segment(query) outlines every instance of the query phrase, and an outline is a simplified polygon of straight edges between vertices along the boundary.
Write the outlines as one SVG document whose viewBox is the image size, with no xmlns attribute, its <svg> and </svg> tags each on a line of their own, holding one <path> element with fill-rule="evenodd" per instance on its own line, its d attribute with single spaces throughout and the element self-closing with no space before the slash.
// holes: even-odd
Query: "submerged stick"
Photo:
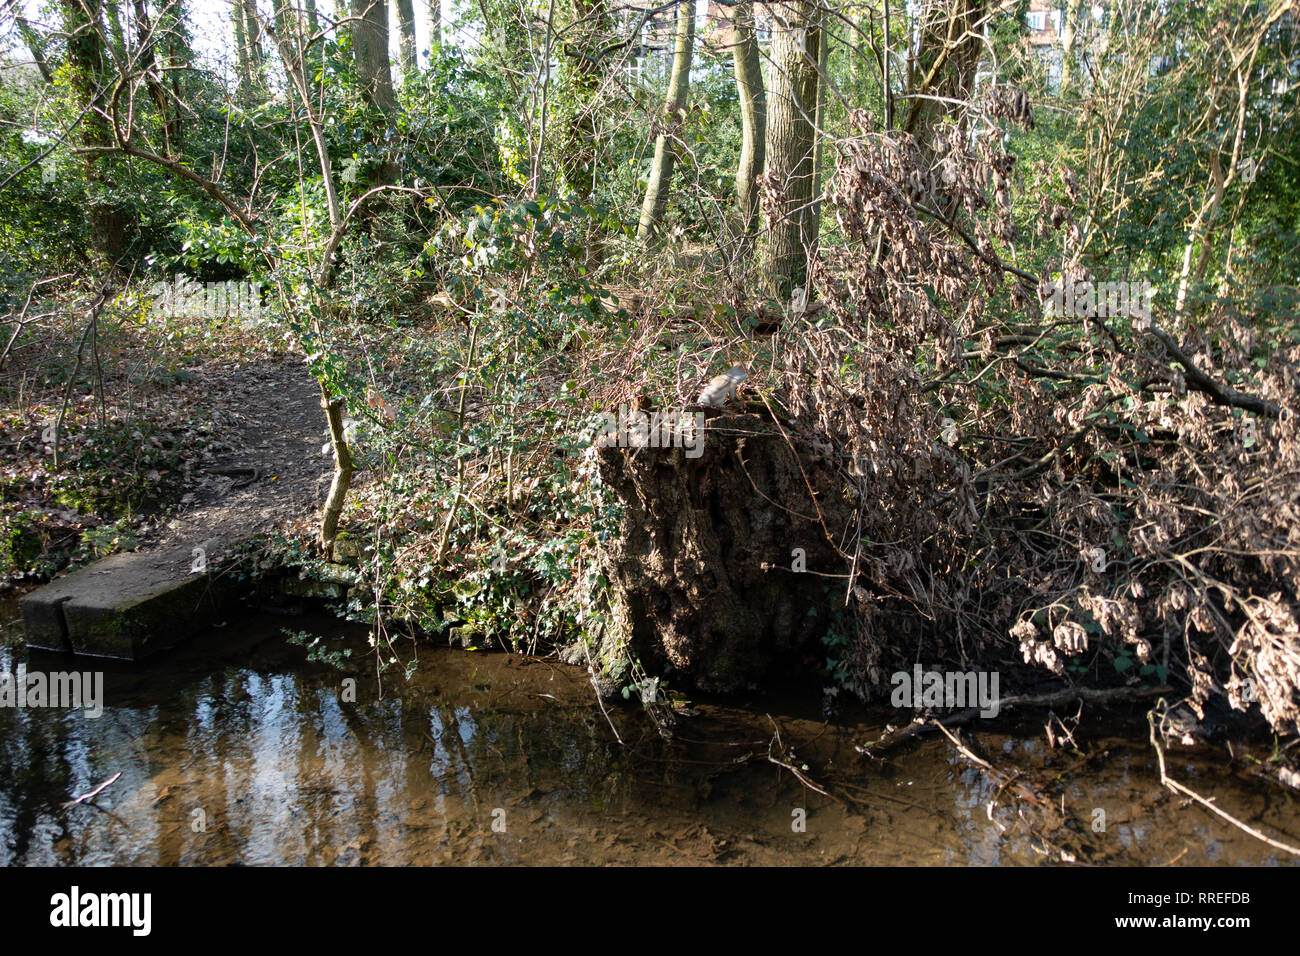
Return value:
<svg viewBox="0 0 1300 956">
<path fill-rule="evenodd" d="M 597 681 L 596 672 L 590 656 L 589 650 L 584 640 L 583 646 L 588 664 L 588 670 L 590 681 L 595 692 L 598 704 L 620 746 L 625 745 L 604 704 Z"/>
<path fill-rule="evenodd" d="M 1188 797 L 1239 829 L 1274 848 L 1288 853 L 1294 856 L 1300 857 L 1300 849 L 1271 838 L 1241 821 L 1214 805 L 1212 801 L 1202 797 L 1194 791 L 1167 775 L 1164 751 L 1157 738 L 1153 708 L 1148 714 L 1149 739 L 1157 754 L 1159 770 L 1162 784 L 1172 791 Z"/>
<path fill-rule="evenodd" d="M 92 799 L 103 791 L 115 782 L 121 777 L 122 773 L 118 772 L 110 778 L 97 786 L 91 791 L 63 804 L 63 808 L 69 808 Z"/>
<path fill-rule="evenodd" d="M 769 762 L 788 771 L 796 777 L 803 786 L 831 799 L 842 807 L 846 805 L 843 800 L 819 786 L 790 762 L 786 759 L 780 759 L 773 755 L 773 744 L 777 747 L 782 758 L 788 757 L 786 749 L 781 737 L 779 726 L 770 714 L 766 714 L 774 729 L 774 737 L 769 743 L 767 758 Z"/>
</svg>

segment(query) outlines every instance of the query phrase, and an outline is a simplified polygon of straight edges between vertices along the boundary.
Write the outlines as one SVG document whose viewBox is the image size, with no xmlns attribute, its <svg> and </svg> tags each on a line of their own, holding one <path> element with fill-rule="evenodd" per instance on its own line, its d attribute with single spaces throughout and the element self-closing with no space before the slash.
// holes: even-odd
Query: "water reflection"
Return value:
<svg viewBox="0 0 1300 956">
<path fill-rule="evenodd" d="M 410 685 L 380 684 L 364 662 L 364 635 L 327 618 L 293 622 L 358 649 L 346 671 L 306 662 L 274 619 L 236 624 L 139 672 L 105 664 L 105 711 L 96 721 L 78 711 L 0 709 L 0 865 L 204 864 L 697 863 L 1021 864 L 1043 862 L 1042 848 L 996 780 L 972 768 L 943 741 L 930 741 L 869 766 L 851 748 L 873 728 L 822 725 L 814 712 L 765 704 L 751 713 L 732 702 L 700 703 L 701 717 L 681 721 L 676 741 L 665 743 L 636 709 L 610 709 L 627 747 L 618 747 L 581 671 L 545 661 L 426 648 Z M 1079 834 L 1097 862 L 1278 863 L 1274 852 L 1193 810 L 1181 809 L 1157 789 L 1142 741 L 1115 740 L 1109 760 L 1068 773 L 1061 791 L 1077 819 L 1087 821 L 1094 806 L 1107 810 L 1106 834 Z M 779 719 L 784 737 L 837 797 L 819 797 L 766 759 L 772 732 L 765 710 Z M 1031 767 L 1052 758 L 1031 729 L 1023 736 L 980 733 L 986 753 Z M 1197 763 L 1185 773 L 1247 820 L 1266 809 L 1255 788 L 1224 789 Z M 62 806 L 120 772 L 120 777 L 92 805 Z M 28 661 L 29 669 L 64 670 L 87 665 L 49 656 Z M 0 667 L 12 670 L 24 654 L 0 647 Z M 346 696 L 347 679 L 355 680 L 355 703 Z M 804 833 L 794 825 L 800 810 L 807 816 Z"/>
</svg>

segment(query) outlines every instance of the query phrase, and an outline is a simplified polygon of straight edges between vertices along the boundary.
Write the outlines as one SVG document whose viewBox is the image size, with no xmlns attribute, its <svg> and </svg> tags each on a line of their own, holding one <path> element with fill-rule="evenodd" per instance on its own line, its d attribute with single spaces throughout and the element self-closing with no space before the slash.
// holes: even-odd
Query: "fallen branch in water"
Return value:
<svg viewBox="0 0 1300 956">
<path fill-rule="evenodd" d="M 779 759 L 773 755 L 772 748 L 775 743 L 782 758 L 786 758 L 788 756 L 781 738 L 779 727 L 771 715 L 767 714 L 768 719 L 772 723 L 774 730 L 774 737 L 769 743 L 767 758 L 770 762 L 790 772 L 806 787 L 833 800 L 841 806 L 845 806 L 844 801 L 819 786 L 792 764 L 788 759 Z"/>
<path fill-rule="evenodd" d="M 1158 740 L 1155 724 L 1155 708 L 1148 713 L 1149 739 L 1157 754 L 1160 775 L 1162 784 L 1172 791 L 1192 799 L 1226 821 L 1250 835 L 1274 848 L 1288 853 L 1294 856 L 1300 857 L 1300 849 L 1271 838 L 1215 806 L 1213 802 L 1201 796 L 1189 788 L 1167 775 L 1164 751 Z"/>
<path fill-rule="evenodd" d="M 596 695 L 597 702 L 614 735 L 620 746 L 625 745 L 606 709 L 602 697 L 596 676 L 596 672 L 587 647 L 584 642 L 583 648 L 587 658 L 589 678 Z"/>
<path fill-rule="evenodd" d="M 1132 700 L 1171 692 L 1168 687 L 1135 690 L 1130 688 L 1099 689 L 1078 687 L 1064 689 L 1045 694 L 1007 697 L 999 702 L 999 710 L 1020 706 L 1050 706 L 1077 701 L 1089 703 L 1106 703 L 1122 700 Z M 941 728 L 962 725 L 980 716 L 981 708 L 975 707 L 939 719 L 914 722 L 906 727 L 887 734 L 874 744 L 853 746 L 858 753 L 873 757 L 915 736 Z"/>
</svg>

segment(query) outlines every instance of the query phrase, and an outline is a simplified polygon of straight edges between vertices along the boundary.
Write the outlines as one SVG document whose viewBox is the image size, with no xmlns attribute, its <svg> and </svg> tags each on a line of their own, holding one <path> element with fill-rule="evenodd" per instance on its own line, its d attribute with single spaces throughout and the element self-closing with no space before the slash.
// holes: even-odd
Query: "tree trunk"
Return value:
<svg viewBox="0 0 1300 956">
<path fill-rule="evenodd" d="M 848 70 L 853 87 L 856 91 L 861 72 L 861 63 L 865 55 L 865 43 L 864 36 L 868 28 L 868 19 L 866 14 L 860 14 L 855 18 L 848 18 L 853 25 L 851 29 L 850 52 Z"/>
<path fill-rule="evenodd" d="M 274 31 L 282 37 L 288 37 L 292 36 L 291 24 L 294 13 L 287 6 L 288 0 L 271 0 L 273 17 Z"/>
<path fill-rule="evenodd" d="M 185 28 L 186 16 L 183 0 L 163 0 L 163 4 L 157 15 L 157 30 L 162 39 L 161 47 L 165 52 L 162 63 L 164 81 L 170 76 L 173 103 L 177 105 L 171 114 L 173 144 L 177 149 L 181 148 L 184 133 L 183 112 L 179 105 L 183 100 L 181 86 L 182 71 L 189 68 L 193 59 L 189 38 Z"/>
<path fill-rule="evenodd" d="M 106 94 L 104 79 L 106 64 L 105 40 L 100 25 L 100 9 L 95 0 L 61 0 L 72 89 L 86 112 L 81 128 L 81 144 L 86 147 L 113 146 L 113 138 L 106 118 L 101 111 Z M 103 154 L 88 153 L 84 159 L 88 191 L 87 212 L 97 253 L 102 259 L 101 268 L 114 269 L 123 257 L 126 245 L 127 211 L 104 194 L 114 186 L 110 174 L 106 171 L 107 157 Z"/>
<path fill-rule="evenodd" d="M 306 56 L 304 32 L 304 22 L 300 9 L 290 5 L 290 0 L 271 0 L 274 19 L 274 33 L 272 39 L 272 45 L 278 52 L 288 78 L 289 74 L 290 64 L 284 60 L 286 56 L 300 58 Z"/>
<path fill-rule="evenodd" d="M 984 50 L 982 33 L 990 0 L 953 0 L 948 4 L 926 4 L 922 15 L 919 44 L 909 63 L 908 87 L 909 107 L 903 128 L 915 137 L 924 155 L 928 155 L 935 125 L 943 116 L 956 114 L 960 105 L 972 95 L 978 62 Z"/>
<path fill-rule="evenodd" d="M 320 27 L 319 18 L 316 0 L 305 0 L 304 7 L 309 34 L 314 35 L 319 31 Z"/>
<path fill-rule="evenodd" d="M 417 49 L 415 27 L 414 4 L 413 0 L 394 0 L 399 35 L 398 39 L 399 63 L 403 76 L 408 76 L 417 70 Z"/>
<path fill-rule="evenodd" d="M 172 154 L 175 136 L 167 100 L 155 52 L 155 44 L 156 38 L 145 0 L 133 0 L 138 42 L 139 46 L 138 57 L 144 72 L 146 85 L 150 98 L 158 112 L 164 139 L 164 153 Z"/>
<path fill-rule="evenodd" d="M 323 380 L 320 384 L 321 396 L 321 406 L 326 415 L 332 446 L 335 456 L 335 471 L 322 513 L 319 544 L 327 560 L 333 557 L 334 542 L 337 537 L 339 520 L 354 471 L 354 466 L 346 440 L 343 422 L 343 399 L 332 399 Z"/>
<path fill-rule="evenodd" d="M 428 0 L 428 23 L 431 49 L 442 43 L 441 32 L 441 0 Z"/>
<path fill-rule="evenodd" d="M 388 52 L 389 25 L 385 0 L 351 0 L 352 32 L 358 75 L 362 96 L 371 107 L 386 112 L 394 109 L 395 103 Z"/>
<path fill-rule="evenodd" d="M 280 37 L 278 45 L 289 85 L 298 98 L 298 106 L 309 127 L 324 187 L 325 206 L 330 227 L 330 237 L 318 263 L 315 284 L 318 294 L 327 293 L 334 283 L 332 253 L 343 236 L 345 222 L 335 184 L 335 175 L 326 140 L 326 117 L 318 110 L 319 104 L 313 95 L 309 69 L 301 56 L 297 56 L 287 37 Z M 354 472 L 354 466 L 343 424 L 343 402 L 341 398 L 332 398 L 323 375 L 319 380 L 322 408 L 325 413 L 335 462 L 335 471 L 321 517 L 319 542 L 326 559 L 332 558 L 339 520 Z M 317 301 L 323 316 L 335 307 L 324 294 Z"/>
<path fill-rule="evenodd" d="M 670 79 L 662 121 L 665 128 L 657 137 L 654 160 L 639 220 L 638 239 L 643 243 L 650 243 L 658 236 L 665 213 L 670 185 L 676 159 L 675 142 L 678 138 L 689 90 L 689 76 L 694 43 L 695 0 L 685 0 L 677 8 L 676 37 Z"/>
<path fill-rule="evenodd" d="M 251 91 L 261 86 L 265 56 L 261 41 L 261 24 L 257 14 L 257 0 L 234 0 L 240 7 L 239 13 L 242 14 L 248 57 L 247 88 Z"/>
<path fill-rule="evenodd" d="M 735 692 L 764 679 L 775 668 L 790 668 L 825 633 L 835 604 L 843 605 L 843 595 L 828 597 L 827 579 L 841 576 L 844 565 L 813 515 L 824 512 L 828 521 L 843 520 L 841 496 L 829 493 L 843 481 L 795 435 L 793 444 L 767 415 L 751 414 L 723 416 L 706 411 L 707 425 L 695 433 L 696 451 L 667 447 L 650 456 L 620 447 L 600 448 L 597 461 L 602 483 L 624 507 L 618 533 L 604 542 L 599 558 L 609 584 L 611 604 L 602 656 L 618 657 L 628 649 L 650 670 L 671 663 L 675 677 L 708 692 Z M 814 503 L 809 488 L 825 489 L 829 499 Z"/>
<path fill-rule="evenodd" d="M 822 171 L 824 155 L 826 103 L 829 89 L 826 80 L 828 74 L 830 39 L 829 33 L 824 29 L 820 31 L 820 40 L 818 54 L 818 81 L 814 127 L 814 145 L 811 219 L 809 224 L 810 238 L 810 247 L 816 247 L 819 236 L 822 183 Z"/>
<path fill-rule="evenodd" d="M 588 206 L 594 193 L 597 165 L 602 149 L 597 120 L 597 96 L 603 80 L 604 62 L 599 52 L 608 41 L 609 16 L 607 0 L 572 0 L 572 34 L 563 47 L 569 70 L 569 83 L 572 93 L 568 107 L 569 114 L 565 122 L 564 147 L 561 163 L 566 184 L 580 204 Z M 598 222 L 589 222 L 586 228 L 584 259 L 588 270 L 596 269 L 603 259 L 603 237 Z"/>
<path fill-rule="evenodd" d="M 251 84 L 252 75 L 251 62 L 243 5 L 237 0 L 231 7 L 231 17 L 233 25 L 235 40 L 238 87 L 242 91 L 246 91 Z"/>
<path fill-rule="evenodd" d="M 1060 38 L 1061 44 L 1061 63 L 1060 94 L 1064 96 L 1073 83 L 1074 63 L 1074 46 L 1079 22 L 1082 0 L 1066 0 L 1061 26 Z"/>
<path fill-rule="evenodd" d="M 820 79 L 817 69 L 820 41 L 817 7 L 811 0 L 793 0 L 769 5 L 773 18 L 772 71 L 767 120 L 767 168 L 764 179 L 782 197 L 770 214 L 766 261 L 773 294 L 781 301 L 788 300 L 794 288 L 806 286 L 808 254 L 816 240 L 812 202 L 815 177 L 814 167 L 815 139 L 813 127 Z"/>
<path fill-rule="evenodd" d="M 39 34 L 31 27 L 30 23 L 21 13 L 20 0 L 13 0 L 4 4 L 13 14 L 18 31 L 44 81 L 48 82 L 53 78 L 45 55 L 44 44 Z"/>
<path fill-rule="evenodd" d="M 386 0 L 351 0 L 352 31 L 356 69 L 361 95 L 371 109 L 370 119 L 374 141 L 378 144 L 396 106 L 388 51 L 389 29 Z M 393 184 L 398 180 L 399 170 L 395 161 L 386 158 L 368 179 L 370 186 Z M 363 214 L 363 220 L 373 219 L 375 211 L 373 202 Z"/>
<path fill-rule="evenodd" d="M 742 249 L 748 250 L 757 221 L 759 205 L 756 177 L 763 172 L 765 160 L 767 103 L 761 68 L 759 45 L 756 37 L 752 0 L 743 0 L 734 8 L 732 24 L 733 65 L 740 103 L 743 139 L 736 175 L 737 206 L 741 217 Z"/>
<path fill-rule="evenodd" d="M 577 197 L 585 203 L 593 194 L 597 151 L 594 97 L 600 86 L 602 65 L 597 53 L 605 38 L 608 17 L 606 0 L 572 0 L 573 38 L 564 44 L 564 52 L 569 65 L 573 104 L 571 113 L 566 123 L 565 148 L 561 161 L 566 182 Z"/>
<path fill-rule="evenodd" d="M 101 0 L 104 14 L 104 19 L 108 28 L 111 47 L 105 52 L 115 52 L 119 60 L 124 60 L 126 55 L 126 47 L 118 0 Z"/>
</svg>

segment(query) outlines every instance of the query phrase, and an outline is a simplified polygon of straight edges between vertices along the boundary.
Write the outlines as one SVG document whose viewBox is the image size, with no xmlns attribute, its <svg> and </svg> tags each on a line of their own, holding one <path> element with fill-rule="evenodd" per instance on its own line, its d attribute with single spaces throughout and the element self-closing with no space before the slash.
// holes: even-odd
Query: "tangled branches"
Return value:
<svg viewBox="0 0 1300 956">
<path fill-rule="evenodd" d="M 841 458 L 852 508 L 841 520 L 855 626 L 847 684 L 865 697 L 881 686 L 882 662 L 904 642 L 912 655 L 1010 653 L 1058 674 L 1089 671 L 1130 681 L 1140 674 L 1181 681 L 1198 716 L 1216 695 L 1240 711 L 1255 705 L 1274 731 L 1300 733 L 1300 442 L 1295 414 L 1300 348 L 1259 342 L 1252 326 L 1224 309 L 1176 336 L 1155 322 L 1095 309 L 1045 313 L 1042 302 L 1055 283 L 1012 265 L 1014 164 L 998 131 L 940 126 L 924 152 L 906 135 L 873 133 L 870 115 L 857 114 L 859 135 L 840 144 L 837 171 L 825 194 L 843 238 L 817 256 L 810 271 L 830 317 L 803 324 L 784 346 L 791 409 L 802 428 Z M 1069 206 L 1081 193 L 1069 168 L 1034 173 L 1062 198 L 1036 210 L 1038 234 L 1060 233 L 1067 258 L 1060 281 L 1089 282 L 1092 275 L 1073 253 L 1078 233 Z M 1003 91 L 990 97 L 986 116 L 1033 123 L 1021 95 Z"/>
</svg>

